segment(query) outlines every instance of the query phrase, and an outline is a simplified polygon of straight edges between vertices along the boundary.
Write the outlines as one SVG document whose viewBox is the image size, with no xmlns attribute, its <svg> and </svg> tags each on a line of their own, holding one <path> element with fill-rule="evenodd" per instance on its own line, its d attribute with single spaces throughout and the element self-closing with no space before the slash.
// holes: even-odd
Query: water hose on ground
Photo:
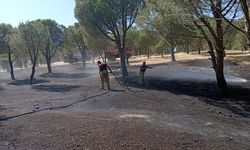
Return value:
<svg viewBox="0 0 250 150">
<path fill-rule="evenodd" d="M 54 110 L 67 108 L 78 103 L 85 101 L 89 99 L 101 96 L 109 93 L 108 89 L 106 92 L 96 94 L 80 100 L 66 105 L 58 106 L 47 107 L 42 109 L 35 110 L 28 112 L 16 115 L 3 117 L 0 117 L 0 121 L 4 121 L 15 118 L 31 114 L 44 111 L 50 110 Z"/>
</svg>

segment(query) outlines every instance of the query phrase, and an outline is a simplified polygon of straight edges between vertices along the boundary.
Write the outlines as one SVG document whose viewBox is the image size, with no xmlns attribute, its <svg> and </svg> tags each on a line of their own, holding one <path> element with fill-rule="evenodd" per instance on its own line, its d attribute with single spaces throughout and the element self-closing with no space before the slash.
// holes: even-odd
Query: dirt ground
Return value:
<svg viewBox="0 0 250 150">
<path fill-rule="evenodd" d="M 138 150 L 142 149 L 149 150 L 220 150 L 250 150 L 250 66 L 246 63 L 241 62 L 228 55 L 225 62 L 225 72 L 229 87 L 227 96 L 222 96 L 216 86 L 213 70 L 207 56 L 201 56 L 190 54 L 177 54 L 177 62 L 171 62 L 169 55 L 162 58 L 154 56 L 149 59 L 140 57 L 131 59 L 129 70 L 130 77 L 124 79 L 124 87 L 120 86 L 112 74 L 110 76 L 112 90 L 108 91 L 99 89 L 98 68 L 92 64 L 87 64 L 87 69 L 83 71 L 80 64 L 62 64 L 53 66 L 53 74 L 46 74 L 46 68 L 41 66 L 37 68 L 35 84 L 30 86 L 27 81 L 30 69 L 16 70 L 17 81 L 13 82 L 9 79 L 9 74 L 4 72 L 0 73 L 0 146 L 0 150 L 90 150 L 123 149 Z M 137 85 L 138 66 L 144 60 L 154 68 L 146 71 L 146 85 L 141 87 Z M 108 63 L 119 78 L 120 70 L 116 63 Z M 34 108 L 37 103 L 40 109 Z"/>
</svg>

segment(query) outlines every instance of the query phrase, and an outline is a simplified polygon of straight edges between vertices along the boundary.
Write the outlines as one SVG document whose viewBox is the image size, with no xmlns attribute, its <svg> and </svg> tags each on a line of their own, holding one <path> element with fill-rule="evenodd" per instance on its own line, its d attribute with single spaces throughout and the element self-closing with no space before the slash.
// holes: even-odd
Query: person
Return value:
<svg viewBox="0 0 250 150">
<path fill-rule="evenodd" d="M 99 66 L 99 73 L 101 81 L 101 87 L 99 88 L 104 89 L 104 82 L 106 82 L 107 88 L 110 89 L 110 85 L 108 71 L 107 69 L 109 68 L 107 64 L 105 63 L 100 62 L 102 61 L 97 61 L 97 65 Z"/>
<path fill-rule="evenodd" d="M 144 84 L 145 83 L 144 79 L 144 75 L 147 68 L 152 69 L 152 67 L 146 65 L 146 64 L 145 60 L 140 68 L 139 75 L 139 82 L 138 83 L 140 86 Z"/>
</svg>

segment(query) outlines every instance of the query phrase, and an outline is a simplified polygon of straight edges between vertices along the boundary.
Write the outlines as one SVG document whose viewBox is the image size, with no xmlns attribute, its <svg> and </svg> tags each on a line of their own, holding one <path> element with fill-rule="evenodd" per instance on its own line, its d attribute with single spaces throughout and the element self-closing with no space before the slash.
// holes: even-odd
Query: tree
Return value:
<svg viewBox="0 0 250 150">
<path fill-rule="evenodd" d="M 240 14 L 241 17 L 244 18 L 245 28 L 245 30 L 238 26 L 234 24 L 233 25 L 233 21 L 237 19 L 234 19 L 230 20 L 231 16 L 227 17 L 223 13 L 219 12 L 218 12 L 221 17 L 230 25 L 239 31 L 245 34 L 247 41 L 248 50 L 250 47 L 250 18 L 249 9 L 250 1 L 246 0 L 230 0 L 228 3 L 228 4 L 232 9 L 234 5 L 236 9 L 235 11 L 235 15 L 233 16 L 237 16 L 237 14 Z M 242 13 L 239 13 L 238 10 L 239 4 L 241 7 L 241 9 Z M 209 1 L 215 6 L 214 2 L 211 0 Z"/>
<path fill-rule="evenodd" d="M 144 54 L 146 54 L 149 59 L 150 55 L 155 48 L 155 46 L 158 41 L 158 36 L 157 32 L 152 30 L 146 29 L 143 29 L 139 30 L 138 44 L 137 48 L 143 50 L 144 50 Z"/>
<path fill-rule="evenodd" d="M 39 53 L 40 52 L 45 49 L 47 40 L 49 37 L 48 31 L 46 27 L 39 21 L 30 21 L 32 22 L 21 23 L 18 28 L 19 28 L 20 32 L 20 36 L 22 40 L 22 44 L 24 45 L 25 51 L 30 57 L 30 58 L 32 65 L 32 71 L 30 77 L 30 85 L 34 84 L 33 83 L 33 79 L 35 74 L 35 69 L 37 64 Z"/>
<path fill-rule="evenodd" d="M 231 15 L 233 19 L 237 11 L 237 7 L 235 8 L 233 7 L 235 3 L 232 3 L 232 0 L 211 0 L 207 1 L 201 0 L 194 0 L 196 1 L 187 0 L 188 4 L 187 4 L 185 9 L 183 10 L 187 10 L 189 11 L 185 11 L 186 17 L 193 18 L 193 22 L 195 25 L 200 31 L 205 38 L 209 46 L 209 52 L 213 66 L 213 68 L 216 74 L 217 83 L 219 88 L 221 89 L 223 93 L 225 93 L 227 89 L 227 84 L 224 75 L 224 60 L 225 54 L 224 39 L 224 35 L 226 32 L 228 28 L 224 26 L 222 18 L 226 18 Z"/>
<path fill-rule="evenodd" d="M 179 10 L 178 6 L 174 0 L 164 1 L 166 0 L 158 0 L 154 1 L 152 0 L 148 0 L 147 3 L 148 8 L 150 12 L 148 17 L 146 18 L 152 19 L 151 23 L 152 25 L 159 34 L 160 35 L 165 39 L 169 46 L 171 50 L 172 61 L 175 61 L 175 52 L 176 48 L 182 41 L 183 40 L 189 36 L 191 36 L 195 33 L 192 32 L 193 28 L 189 21 L 188 21 L 182 16 L 183 14 L 179 12 Z"/>
<path fill-rule="evenodd" d="M 47 38 L 46 41 L 46 47 L 42 50 L 42 54 L 45 58 L 47 66 L 48 72 L 48 73 L 52 73 L 52 66 L 51 68 L 52 59 L 55 55 L 57 51 L 59 46 L 61 46 L 64 39 L 64 33 L 63 31 L 65 27 L 61 25 L 60 25 L 54 21 L 49 19 L 45 20 L 37 20 L 39 21 L 47 28 L 47 32 L 46 32 L 48 35 L 43 34 L 46 36 L 43 38 Z"/>
<path fill-rule="evenodd" d="M 242 50 L 246 50 L 248 46 L 247 45 L 247 39 L 245 33 L 240 32 L 235 28 L 230 25 L 228 30 L 229 31 L 225 33 L 225 39 L 224 41 L 226 50 L 227 49 L 231 49 L 234 50 L 232 49 Z M 243 29 L 244 27 L 244 22 L 240 21 L 234 21 L 234 23 L 233 24 L 238 26 L 239 27 Z"/>
<path fill-rule="evenodd" d="M 14 34 L 11 35 L 10 40 L 10 44 L 12 48 L 14 51 L 14 53 L 13 54 L 16 60 L 15 62 L 17 63 L 18 67 L 22 68 L 24 66 L 26 68 L 27 68 L 29 57 L 25 51 L 25 46 L 22 41 L 21 35 L 19 29 L 15 29 L 15 30 Z"/>
<path fill-rule="evenodd" d="M 127 36 L 127 40 L 126 42 L 128 43 L 126 43 L 128 47 L 131 47 L 135 52 L 135 54 L 140 55 L 142 55 L 142 51 L 138 49 L 139 41 L 139 30 L 135 29 L 137 28 L 132 28 L 132 29 L 128 31 Z"/>
<path fill-rule="evenodd" d="M 12 34 L 14 34 L 14 30 L 12 26 L 8 24 L 0 24 L 0 51 L 4 51 L 5 55 L 6 53 L 8 57 L 8 63 L 9 63 L 11 79 L 14 80 L 15 80 L 14 69 L 13 63 L 15 59 L 13 57 L 14 50 L 11 46 L 10 42 Z"/>
<path fill-rule="evenodd" d="M 86 68 L 87 48 L 86 44 L 84 40 L 84 37 L 83 32 L 81 28 L 80 24 L 76 23 L 75 24 L 74 26 L 69 26 L 65 31 L 65 40 L 67 47 L 68 48 L 66 49 L 77 50 L 80 52 L 83 64 L 83 69 Z"/>
<path fill-rule="evenodd" d="M 219 17 L 224 19 L 228 24 L 228 27 L 231 26 L 238 30 L 239 31 L 245 34 L 247 41 L 247 45 L 249 49 L 250 47 L 250 18 L 249 9 L 250 1 L 246 0 L 220 0 L 220 2 L 222 5 L 223 9 L 220 11 L 215 10 Z M 236 20 L 240 21 L 243 17 L 244 18 L 245 28 L 245 30 L 241 27 L 236 24 L 232 23 Z M 213 0 L 209 0 L 209 2 L 212 7 L 216 7 L 217 5 L 216 6 L 217 1 Z M 240 11 L 239 6 L 241 6 L 241 10 Z M 234 12 L 235 13 L 230 13 L 230 12 Z"/>
<path fill-rule="evenodd" d="M 161 54 L 161 57 L 164 57 L 164 55 L 166 52 L 168 48 L 169 47 L 167 42 L 164 38 L 160 37 L 159 36 L 158 41 L 155 47 L 157 51 L 157 52 Z"/>
<path fill-rule="evenodd" d="M 106 61 L 106 51 L 108 47 L 113 47 L 113 46 L 110 40 L 109 40 L 102 34 L 97 30 L 94 28 L 90 26 L 84 26 L 83 28 L 82 26 L 84 37 L 84 39 L 88 48 L 91 50 L 93 56 L 100 56 L 105 63 Z M 97 43 L 99 44 L 96 44 Z"/>
<path fill-rule="evenodd" d="M 105 36 L 112 41 L 115 42 L 119 50 L 120 56 L 120 60 L 122 71 L 123 77 L 128 75 L 127 67 L 125 62 L 126 56 L 125 57 L 126 37 L 127 31 L 131 28 L 139 12 L 139 10 L 143 8 L 144 4 L 144 0 L 90 0 L 92 1 L 86 0 L 76 0 L 75 15 L 78 20 L 82 26 L 93 26 L 101 32 Z"/>
<path fill-rule="evenodd" d="M 248 50 L 250 47 L 250 21 L 249 6 L 250 2 L 246 0 L 240 0 L 241 7 L 244 15 L 245 25 L 245 32 L 242 32 L 246 34 L 247 40 Z M 242 28 L 237 28 L 240 30 L 238 31 L 243 31 L 239 29 L 241 29 Z"/>
</svg>

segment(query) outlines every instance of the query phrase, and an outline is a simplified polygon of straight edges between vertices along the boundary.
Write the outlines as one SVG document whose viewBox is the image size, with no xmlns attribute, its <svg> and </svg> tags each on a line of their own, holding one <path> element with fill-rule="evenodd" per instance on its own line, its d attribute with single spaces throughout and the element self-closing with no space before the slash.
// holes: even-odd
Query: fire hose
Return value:
<svg viewBox="0 0 250 150">
<path fill-rule="evenodd" d="M 96 94 L 80 100 L 72 103 L 60 106 L 56 106 L 46 107 L 47 108 L 40 109 L 36 107 L 35 107 L 36 109 L 32 110 L 34 111 L 31 111 L 24 113 L 16 115 L 10 116 L 8 116 L 0 117 L 0 121 L 4 121 L 15 118 L 31 114 L 44 111 L 51 110 L 62 109 L 67 108 L 71 106 L 87 100 L 93 98 L 101 96 L 109 93 L 109 90 L 108 90 L 105 92 Z M 123 88 L 125 88 L 124 86 L 116 75 L 111 69 L 111 68 L 108 67 L 110 71 L 117 81 L 119 85 Z M 131 92 L 144 92 L 142 91 L 135 91 L 129 88 L 129 80 L 126 85 L 126 89 Z"/>
<path fill-rule="evenodd" d="M 54 110 L 67 108 L 71 106 L 87 100 L 93 98 L 101 96 L 109 93 L 109 91 L 107 91 L 105 92 L 96 94 L 85 98 L 75 102 L 72 102 L 72 103 L 60 106 L 55 106 L 47 107 L 42 109 L 36 108 L 35 110 L 20 114 L 11 116 L 1 117 L 0 116 L 0 121 L 4 121 L 15 118 L 31 114 L 44 111 L 50 110 Z"/>
</svg>

